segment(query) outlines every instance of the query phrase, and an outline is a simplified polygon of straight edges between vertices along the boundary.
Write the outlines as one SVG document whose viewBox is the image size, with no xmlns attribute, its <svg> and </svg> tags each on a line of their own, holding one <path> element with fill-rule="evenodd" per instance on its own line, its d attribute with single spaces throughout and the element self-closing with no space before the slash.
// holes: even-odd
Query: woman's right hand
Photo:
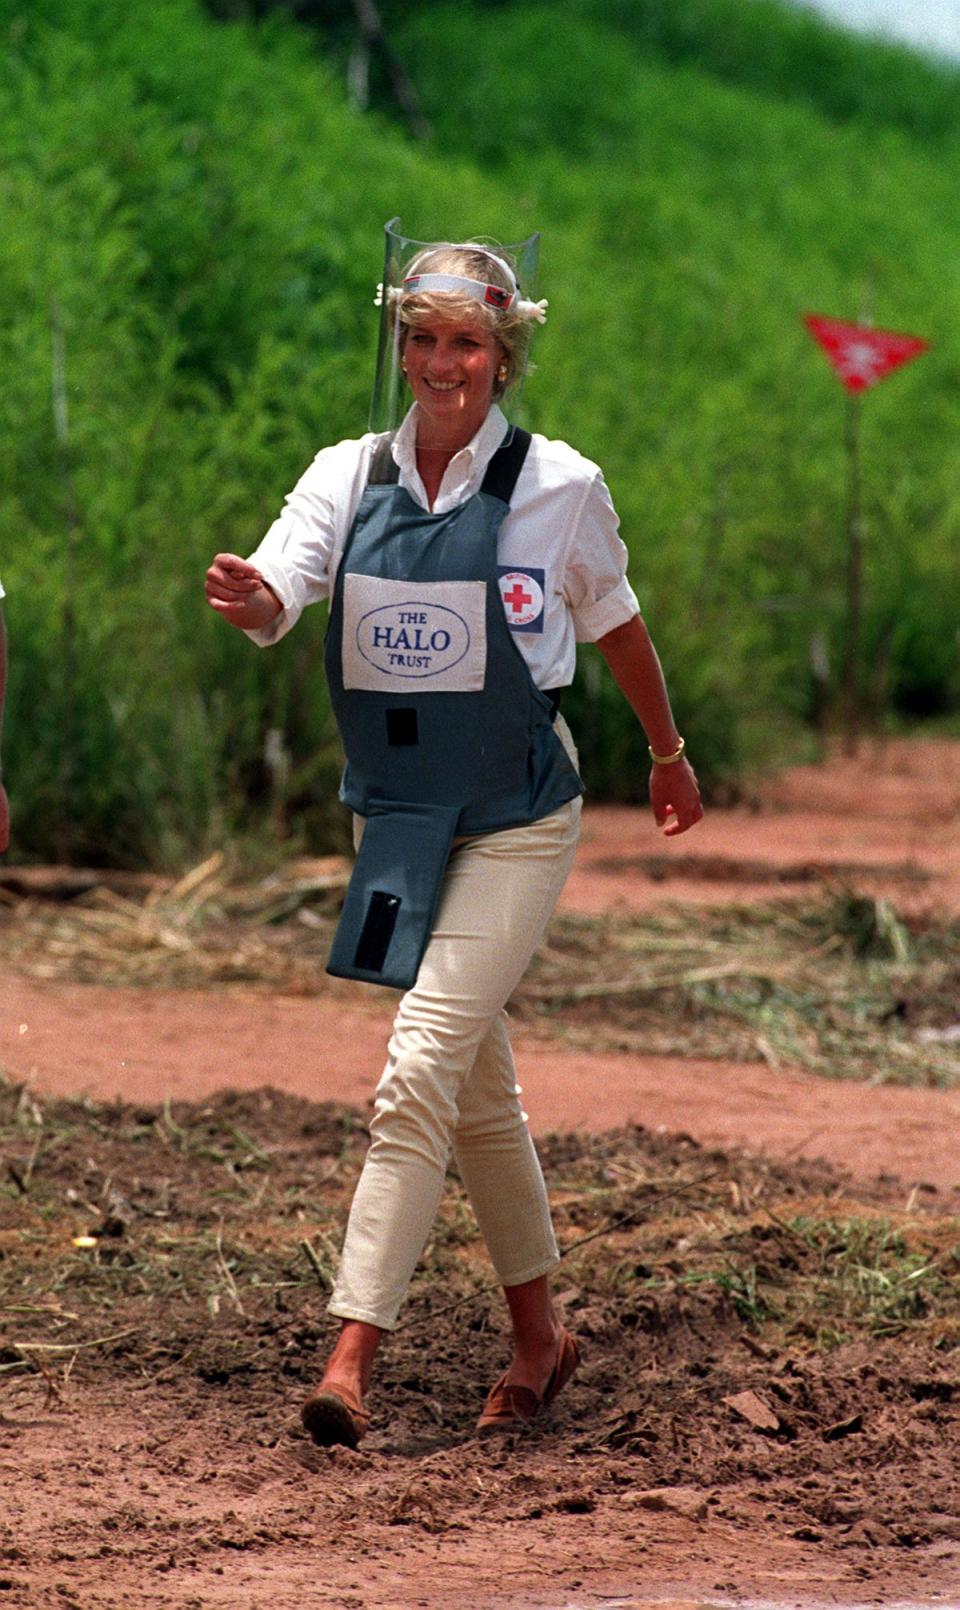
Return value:
<svg viewBox="0 0 960 1610">
<path fill-rule="evenodd" d="M 205 592 L 208 603 L 231 624 L 243 630 L 255 630 L 267 626 L 284 609 L 282 604 L 254 565 L 234 554 L 222 553 L 216 556 L 206 573 Z"/>
</svg>

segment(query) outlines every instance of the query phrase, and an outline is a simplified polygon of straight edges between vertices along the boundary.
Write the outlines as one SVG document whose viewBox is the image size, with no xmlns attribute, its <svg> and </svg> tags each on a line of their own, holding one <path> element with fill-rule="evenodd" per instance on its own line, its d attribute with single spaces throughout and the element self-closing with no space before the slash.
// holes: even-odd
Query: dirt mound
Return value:
<svg viewBox="0 0 960 1610">
<path fill-rule="evenodd" d="M 565 1256 L 556 1286 L 585 1363 L 547 1421 L 492 1445 L 472 1433 L 483 1395 L 509 1350 L 502 1307 L 455 1179 L 370 1397 L 374 1428 L 358 1453 L 317 1450 L 303 1438 L 295 1415 L 329 1336 L 322 1299 L 366 1141 L 359 1112 L 267 1090 L 224 1095 L 203 1105 L 39 1101 L 23 1086 L 0 1094 L 4 1187 L 0 1197 L 1 1461 L 7 1504 L 0 1535 L 2 1602 L 24 1606 L 345 1605 L 592 1605 L 619 1594 L 744 1596 L 791 1604 L 809 1598 L 926 1597 L 960 1581 L 960 1524 L 955 1473 L 960 1447 L 960 1228 L 932 1193 L 866 1187 L 824 1165 L 772 1162 L 633 1127 L 601 1136 L 551 1135 L 542 1146 Z"/>
</svg>

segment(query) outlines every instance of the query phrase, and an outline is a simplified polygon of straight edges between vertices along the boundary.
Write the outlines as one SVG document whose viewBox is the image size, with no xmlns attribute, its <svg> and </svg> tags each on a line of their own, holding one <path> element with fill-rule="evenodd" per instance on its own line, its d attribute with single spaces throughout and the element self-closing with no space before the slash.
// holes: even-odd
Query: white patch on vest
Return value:
<svg viewBox="0 0 960 1610">
<path fill-rule="evenodd" d="M 405 582 L 352 573 L 344 574 L 342 663 L 344 688 L 368 691 L 409 692 L 413 683 L 423 692 L 477 692 L 483 689 L 486 665 L 486 639 L 485 626 L 486 584 L 482 581 Z"/>
</svg>

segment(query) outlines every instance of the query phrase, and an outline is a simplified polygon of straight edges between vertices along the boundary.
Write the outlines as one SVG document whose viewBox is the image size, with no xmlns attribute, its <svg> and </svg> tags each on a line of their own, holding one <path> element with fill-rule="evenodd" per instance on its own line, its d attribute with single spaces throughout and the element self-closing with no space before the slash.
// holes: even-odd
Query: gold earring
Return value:
<svg viewBox="0 0 960 1610">
<path fill-rule="evenodd" d="M 497 372 L 497 378 L 502 383 L 507 379 L 508 371 L 506 364 L 501 364 Z"/>
</svg>

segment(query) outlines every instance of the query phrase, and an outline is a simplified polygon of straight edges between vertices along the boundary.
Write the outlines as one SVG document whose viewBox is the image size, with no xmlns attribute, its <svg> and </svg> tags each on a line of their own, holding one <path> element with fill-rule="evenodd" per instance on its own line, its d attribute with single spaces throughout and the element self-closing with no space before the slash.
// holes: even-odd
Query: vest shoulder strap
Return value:
<svg viewBox="0 0 960 1610">
<path fill-rule="evenodd" d="M 490 461 L 482 483 L 481 490 L 509 504 L 531 443 L 531 434 L 514 425 Z"/>
<path fill-rule="evenodd" d="M 399 477 L 399 468 L 392 455 L 392 446 L 396 432 L 387 432 L 379 438 L 373 450 L 367 481 L 369 486 L 397 484 Z"/>
</svg>

